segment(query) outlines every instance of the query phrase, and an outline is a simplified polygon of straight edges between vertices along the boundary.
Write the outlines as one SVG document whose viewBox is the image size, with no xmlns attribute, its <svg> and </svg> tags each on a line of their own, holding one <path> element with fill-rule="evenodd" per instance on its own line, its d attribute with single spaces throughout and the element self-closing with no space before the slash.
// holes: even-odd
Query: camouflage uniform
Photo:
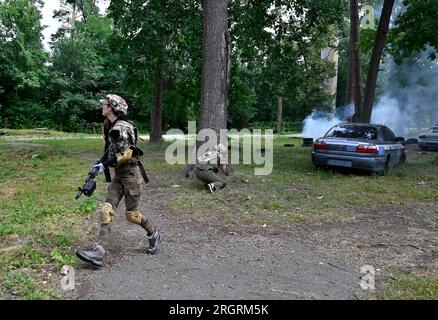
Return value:
<svg viewBox="0 0 438 320">
<path fill-rule="evenodd" d="M 114 94 L 110 94 L 100 101 L 105 108 L 110 107 L 118 114 L 114 113 L 111 116 L 118 116 L 117 120 L 111 123 L 108 117 L 105 123 L 109 126 L 104 126 L 105 139 L 107 151 L 100 161 L 92 167 L 99 167 L 99 173 L 103 173 L 109 166 L 114 168 L 115 174 L 109 187 L 106 199 L 100 210 L 100 219 L 101 225 L 100 236 L 104 236 L 110 231 L 109 227 L 118 206 L 122 198 L 125 197 L 126 211 L 125 213 L 128 221 L 139 225 L 146 230 L 149 243 L 149 247 L 145 249 L 148 254 L 154 254 L 158 252 L 159 244 L 163 237 L 161 232 L 153 226 L 149 220 L 142 215 L 138 208 L 140 197 L 140 187 L 137 177 L 138 167 L 139 165 L 146 183 L 147 177 L 141 164 L 136 157 L 143 153 L 136 147 L 137 139 L 136 131 L 132 124 L 123 119 L 127 114 L 128 106 L 123 98 Z M 82 260 L 91 263 L 96 266 L 101 266 L 105 255 L 105 251 L 103 247 L 96 243 L 88 250 L 84 250 L 80 249 L 76 250 L 76 255 Z"/>
<path fill-rule="evenodd" d="M 225 178 L 225 174 L 219 168 L 220 162 L 226 162 L 226 148 L 221 144 L 215 147 L 215 151 L 210 151 L 206 153 L 202 156 L 198 158 L 198 162 L 195 169 L 195 174 L 198 179 L 205 183 L 205 185 L 210 192 L 220 189 L 224 188 L 227 184 Z M 226 173 L 229 174 L 229 172 Z"/>
<path fill-rule="evenodd" d="M 138 168 L 134 159 L 130 159 L 124 163 L 118 165 L 114 164 L 109 166 L 115 167 L 115 175 L 108 189 L 108 194 L 105 203 L 102 208 L 100 216 L 101 224 L 104 225 L 111 223 L 112 217 L 122 198 L 125 197 L 126 211 L 126 216 L 129 221 L 143 227 L 150 236 L 155 230 L 155 228 L 148 219 L 144 217 L 138 209 L 138 205 L 140 198 L 140 187 L 138 183 Z M 123 120 L 118 120 L 109 131 L 108 159 L 112 159 L 129 152 L 131 146 L 135 144 L 135 134 L 133 124 Z"/>
<path fill-rule="evenodd" d="M 208 163 L 209 164 L 198 164 L 196 168 L 195 173 L 196 177 L 207 185 L 209 184 L 213 184 L 217 189 L 221 189 L 225 187 L 227 183 L 225 179 L 220 176 L 219 171 L 218 165 L 216 165 Z"/>
</svg>

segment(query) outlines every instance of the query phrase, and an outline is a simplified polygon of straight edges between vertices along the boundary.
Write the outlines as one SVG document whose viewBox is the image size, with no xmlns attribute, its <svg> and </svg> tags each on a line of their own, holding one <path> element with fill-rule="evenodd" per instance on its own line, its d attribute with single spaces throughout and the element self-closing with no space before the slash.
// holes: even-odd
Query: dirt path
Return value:
<svg viewBox="0 0 438 320">
<path fill-rule="evenodd" d="M 122 205 L 115 219 L 106 265 L 100 269 L 95 269 L 81 262 L 77 271 L 77 287 L 76 298 L 81 299 L 349 299 L 353 290 L 357 287 L 360 275 L 346 268 L 342 263 L 323 258 L 290 237 L 278 235 L 248 234 L 242 235 L 226 229 L 198 225 L 190 220 L 164 212 L 159 194 L 147 197 L 147 190 L 140 210 L 152 216 L 154 210 L 158 215 L 157 224 L 162 227 L 166 237 L 160 253 L 154 256 L 143 254 L 145 243 L 143 230 L 125 220 Z M 157 193 L 166 191 L 156 189 Z"/>
</svg>

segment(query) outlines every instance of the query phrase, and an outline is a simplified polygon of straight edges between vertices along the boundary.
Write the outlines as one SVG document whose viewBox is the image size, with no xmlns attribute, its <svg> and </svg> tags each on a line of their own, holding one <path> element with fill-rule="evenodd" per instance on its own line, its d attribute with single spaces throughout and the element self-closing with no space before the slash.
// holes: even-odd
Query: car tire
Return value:
<svg viewBox="0 0 438 320">
<path fill-rule="evenodd" d="M 381 176 L 385 176 L 388 172 L 389 163 L 388 159 L 385 163 L 384 167 L 383 168 L 378 170 L 377 173 Z"/>
</svg>

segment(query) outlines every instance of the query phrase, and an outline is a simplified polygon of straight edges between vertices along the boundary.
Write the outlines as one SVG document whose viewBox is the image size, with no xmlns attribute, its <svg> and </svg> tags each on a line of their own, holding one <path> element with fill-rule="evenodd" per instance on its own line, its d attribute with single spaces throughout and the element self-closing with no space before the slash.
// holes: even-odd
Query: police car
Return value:
<svg viewBox="0 0 438 320">
<path fill-rule="evenodd" d="M 331 128 L 323 137 L 319 138 L 314 142 L 312 156 L 312 163 L 317 167 L 339 167 L 359 169 L 375 172 L 381 175 L 385 175 L 389 167 L 393 167 L 402 164 L 406 161 L 406 156 L 405 149 L 403 144 L 404 138 L 395 136 L 393 132 L 387 127 L 383 125 L 355 123 L 341 123 Z"/>
<path fill-rule="evenodd" d="M 420 135 L 419 136 L 418 142 L 419 146 L 422 150 L 437 149 L 438 149 L 438 125 L 431 128 L 425 132 Z"/>
</svg>

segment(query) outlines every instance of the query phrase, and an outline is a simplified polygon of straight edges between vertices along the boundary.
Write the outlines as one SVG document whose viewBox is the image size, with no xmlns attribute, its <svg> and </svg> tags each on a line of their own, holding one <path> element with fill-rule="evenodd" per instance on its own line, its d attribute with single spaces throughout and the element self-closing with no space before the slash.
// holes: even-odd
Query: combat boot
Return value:
<svg viewBox="0 0 438 320">
<path fill-rule="evenodd" d="M 88 250 L 82 250 L 80 249 L 76 250 L 76 254 L 78 258 L 86 262 L 88 262 L 94 265 L 99 267 L 102 266 L 102 262 L 105 255 L 105 251 L 103 247 L 100 245 L 96 243 L 97 244 L 94 244 L 92 248 Z"/>
<path fill-rule="evenodd" d="M 207 190 L 211 193 L 215 192 L 216 191 L 216 187 L 213 183 L 209 183 L 208 185 L 207 183 Z"/>
<path fill-rule="evenodd" d="M 157 229 L 156 229 L 152 235 L 147 237 L 149 241 L 149 246 L 146 250 L 146 253 L 153 255 L 157 253 L 159 250 L 159 246 L 164 237 L 162 233 Z"/>
</svg>

